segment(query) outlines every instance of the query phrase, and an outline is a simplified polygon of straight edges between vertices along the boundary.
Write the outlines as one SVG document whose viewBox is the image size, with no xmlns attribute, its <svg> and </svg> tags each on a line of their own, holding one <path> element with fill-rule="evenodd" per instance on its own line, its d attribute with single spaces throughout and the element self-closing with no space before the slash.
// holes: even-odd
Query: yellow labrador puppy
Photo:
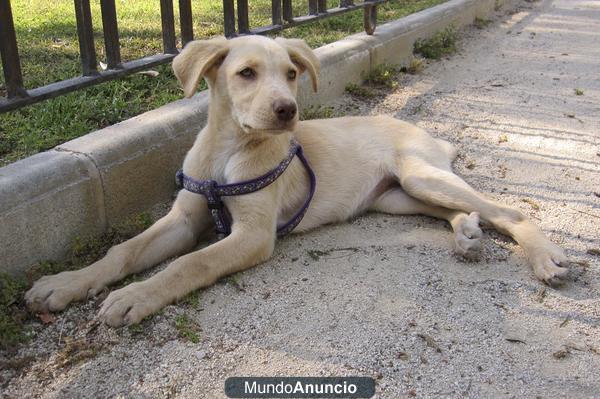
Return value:
<svg viewBox="0 0 600 399">
<path fill-rule="evenodd" d="M 298 122 L 296 96 L 298 76 L 307 70 L 316 91 L 319 72 L 319 61 L 303 40 L 245 36 L 229 40 L 221 38 L 191 42 L 174 60 L 173 69 L 188 98 L 194 94 L 203 77 L 210 87 L 210 108 L 207 125 L 200 132 L 183 165 L 184 175 L 193 180 L 213 180 L 220 184 L 254 179 L 273 169 L 288 156 L 292 138 L 299 142 L 317 178 L 316 192 L 303 218 L 294 231 L 301 232 L 329 223 L 340 222 L 369 210 L 395 214 L 424 214 L 448 220 L 453 229 L 456 252 L 468 256 L 478 249 L 482 233 L 479 227 L 480 217 L 501 232 L 512 237 L 523 247 L 536 276 L 549 284 L 567 275 L 567 259 L 561 249 L 547 238 L 540 229 L 517 210 L 486 199 L 453 173 L 450 166 L 457 153 L 448 142 L 433 138 L 425 131 L 411 124 L 387 116 L 342 118 Z M 278 225 L 290 219 L 303 205 L 310 190 L 310 180 L 300 157 L 294 157 L 288 167 L 272 184 L 250 194 L 223 197 L 231 222 L 231 234 L 213 244 L 194 252 L 200 233 L 215 226 L 204 195 L 181 189 L 170 212 L 142 234 L 109 250 L 104 258 L 86 268 L 41 278 L 26 294 L 27 305 L 34 311 L 59 311 L 73 301 L 84 300 L 130 274 L 139 272 L 167 259 L 179 255 L 167 268 L 144 281 L 134 283 L 110 293 L 103 303 L 99 316 L 108 324 L 115 327 L 136 323 L 194 290 L 209 286 L 222 277 L 251 267 L 268 259 L 273 253 Z"/>
</svg>

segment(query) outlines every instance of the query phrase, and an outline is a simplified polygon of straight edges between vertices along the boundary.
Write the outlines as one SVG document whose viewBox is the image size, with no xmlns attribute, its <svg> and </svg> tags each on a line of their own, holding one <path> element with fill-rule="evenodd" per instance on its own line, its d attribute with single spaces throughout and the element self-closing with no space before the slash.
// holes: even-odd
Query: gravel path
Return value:
<svg viewBox="0 0 600 399">
<path fill-rule="evenodd" d="M 489 27 L 464 31 L 459 54 L 427 66 L 421 75 L 401 75 L 397 89 L 365 102 L 345 96 L 336 106 L 345 113 L 366 114 L 385 113 L 409 120 L 456 144 L 461 155 L 455 168 L 469 183 L 490 197 L 519 208 L 535 220 L 554 241 L 562 245 L 574 262 L 571 280 L 560 289 L 551 289 L 536 281 L 516 244 L 494 232 L 487 232 L 480 262 L 465 262 L 452 255 L 450 231 L 444 222 L 424 217 L 364 216 L 353 221 L 281 240 L 271 261 L 203 291 L 198 300 L 167 307 L 164 312 L 134 329 L 114 330 L 93 322 L 99 302 L 90 302 L 69 308 L 47 326 L 33 325 L 36 336 L 15 355 L 0 354 L 0 396 L 8 398 L 130 397 L 141 398 L 222 398 L 225 377 L 248 375 L 357 375 L 377 378 L 377 398 L 422 397 L 553 397 L 578 398 L 600 396 L 600 276 L 599 253 L 600 176 L 600 1 L 550 0 L 530 3 L 513 15 L 500 15 Z"/>
</svg>

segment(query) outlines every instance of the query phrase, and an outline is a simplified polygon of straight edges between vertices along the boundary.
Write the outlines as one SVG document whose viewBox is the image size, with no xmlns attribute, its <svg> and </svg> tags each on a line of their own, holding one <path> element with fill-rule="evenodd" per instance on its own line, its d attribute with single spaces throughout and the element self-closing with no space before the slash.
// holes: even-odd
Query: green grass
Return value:
<svg viewBox="0 0 600 399">
<path fill-rule="evenodd" d="M 429 59 L 439 59 L 443 56 L 451 54 L 456 51 L 456 45 L 458 38 L 458 34 L 456 28 L 452 26 L 450 26 L 445 29 L 436 33 L 431 38 L 416 41 L 414 45 L 414 53 Z"/>
<path fill-rule="evenodd" d="M 580 89 L 576 88 L 575 90 L 574 88 L 575 95 L 580 96 L 584 95 L 584 91 Z"/>
<path fill-rule="evenodd" d="M 303 109 L 300 116 L 300 120 L 324 119 L 333 118 L 339 116 L 335 108 L 331 106 L 317 105 L 319 106 L 310 106 Z"/>
<path fill-rule="evenodd" d="M 373 86 L 378 86 L 382 87 L 393 88 L 397 87 L 398 83 L 395 78 L 398 75 L 399 69 L 397 65 L 385 64 L 381 64 L 372 69 L 369 73 L 363 76 L 364 83 Z"/>
<path fill-rule="evenodd" d="M 369 87 L 353 83 L 346 85 L 345 90 L 346 92 L 355 97 L 363 99 L 367 99 L 375 97 L 376 93 Z"/>
<path fill-rule="evenodd" d="M 424 63 L 423 59 L 418 57 L 413 57 L 410 62 L 408 66 L 400 68 L 400 72 L 416 75 L 414 74 L 418 74 L 422 72 L 424 68 Z"/>
<path fill-rule="evenodd" d="M 488 26 L 489 26 L 492 21 L 489 19 L 484 18 L 476 17 L 474 21 L 473 22 L 473 26 L 474 26 L 479 29 L 483 29 Z"/>
<path fill-rule="evenodd" d="M 169 66 L 152 68 L 160 73 L 157 77 L 138 74 L 75 92 L 18 110 L 0 115 L 0 166 L 50 148 L 94 130 L 108 126 L 181 98 L 182 94 Z M 80 72 L 79 53 L 72 0 L 12 0 L 12 4 L 26 88 L 31 88 L 78 76 Z M 159 1 L 141 0 L 134 1 L 116 0 L 120 31 L 122 60 L 126 61 L 162 52 Z M 314 48 L 338 40 L 352 33 L 362 31 L 362 12 L 357 11 L 311 24 L 286 30 L 282 36 L 303 38 Z M 203 0 L 193 2 L 195 38 L 204 38 L 222 34 L 222 2 Z M 405 0 L 391 2 L 379 7 L 378 23 L 398 18 L 441 3 L 447 0 Z M 269 24 L 271 2 L 266 0 L 250 1 L 250 24 L 254 27 Z M 101 24 L 99 0 L 93 0 L 91 5 L 98 62 L 105 62 Z M 307 1 L 293 0 L 295 16 L 307 13 Z M 0 96 L 4 96 L 3 76 L 0 72 Z M 178 3 L 174 2 L 177 27 Z M 327 6 L 337 5 L 337 1 L 329 0 Z"/>
<path fill-rule="evenodd" d="M 201 290 L 198 289 L 189 294 L 185 297 L 178 301 L 177 303 L 181 305 L 187 305 L 190 307 L 194 310 L 199 310 L 201 306 Z"/>
<path fill-rule="evenodd" d="M 423 67 L 423 61 L 419 58 L 414 57 L 408 65 L 409 66 L 402 67 L 392 64 L 383 64 L 379 65 L 366 74 L 361 77 L 363 81 L 361 85 L 353 84 L 346 85 L 345 91 L 356 98 L 363 99 L 369 99 L 381 95 L 385 95 L 391 89 L 395 89 L 398 85 L 398 77 L 400 73 L 407 73 L 416 74 L 422 71 Z"/>
<path fill-rule="evenodd" d="M 29 337 L 28 332 L 23 325 L 23 321 L 28 317 L 27 313 L 19 306 L 26 286 L 25 280 L 14 278 L 4 273 L 0 273 L 0 349 L 6 350 L 20 343 L 27 341 Z"/>
<path fill-rule="evenodd" d="M 56 274 L 63 271 L 80 269 L 100 259 L 111 247 L 136 235 L 151 225 L 152 221 L 151 217 L 144 213 L 132 218 L 113 228 L 99 237 L 83 237 L 76 239 L 72 247 L 70 256 L 63 262 L 45 261 L 35 265 L 28 270 L 25 276 L 14 277 L 4 273 L 0 273 L 0 349 L 7 349 L 14 348 L 17 344 L 28 341 L 30 332 L 25 323 L 31 316 L 26 310 L 23 298 L 25 292 L 35 280 L 44 275 Z"/>
<path fill-rule="evenodd" d="M 200 341 L 200 337 L 199 333 L 201 330 L 199 326 L 194 322 L 188 318 L 184 313 L 175 317 L 174 326 L 177 331 L 179 338 L 185 341 L 191 342 L 195 344 Z"/>
</svg>

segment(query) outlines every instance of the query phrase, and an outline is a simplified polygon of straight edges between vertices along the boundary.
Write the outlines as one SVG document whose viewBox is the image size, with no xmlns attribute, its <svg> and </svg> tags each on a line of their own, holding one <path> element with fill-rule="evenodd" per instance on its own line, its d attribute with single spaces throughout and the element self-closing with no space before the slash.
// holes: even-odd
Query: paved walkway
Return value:
<svg viewBox="0 0 600 399">
<path fill-rule="evenodd" d="M 21 371 L 0 370 L 2 397 L 158 397 L 223 398 L 223 380 L 230 375 L 360 375 L 377 377 L 377 398 L 421 397 L 598 397 L 600 361 L 600 257 L 586 251 L 600 248 L 600 1 L 550 0 L 531 3 L 515 14 L 502 16 L 485 29 L 466 31 L 460 53 L 449 59 L 429 65 L 421 76 L 401 76 L 397 91 L 366 103 L 347 98 L 340 100 L 339 108 L 357 113 L 388 113 L 413 121 L 457 145 L 461 155 L 456 164 L 457 171 L 477 189 L 498 200 L 518 207 L 538 222 L 552 239 L 562 245 L 574 261 L 572 280 L 558 290 L 543 287 L 533 276 L 516 245 L 494 232 L 487 232 L 481 262 L 467 263 L 452 255 L 451 235 L 445 223 L 428 218 L 373 215 L 281 241 L 272 261 L 202 292 L 198 305 L 191 303 L 168 307 L 163 313 L 134 330 L 113 330 L 92 323 L 98 304 L 90 303 L 70 308 L 47 328 L 35 327 L 40 334 L 13 359 L 32 357 Z M 198 335 L 197 345 L 178 337 L 176 321 Z"/>
</svg>

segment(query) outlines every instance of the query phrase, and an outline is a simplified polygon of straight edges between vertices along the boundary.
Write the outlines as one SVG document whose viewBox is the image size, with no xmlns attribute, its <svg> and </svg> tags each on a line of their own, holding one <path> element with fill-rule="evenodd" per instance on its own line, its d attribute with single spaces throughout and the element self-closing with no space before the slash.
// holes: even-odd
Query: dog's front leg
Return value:
<svg viewBox="0 0 600 399">
<path fill-rule="evenodd" d="M 63 310 L 70 302 L 83 300 L 96 294 L 107 286 L 120 280 L 130 274 L 139 272 L 164 260 L 192 249 L 197 242 L 199 234 L 211 225 L 212 221 L 209 215 L 204 197 L 181 190 L 170 212 L 141 234 L 110 249 L 105 257 L 85 268 L 73 271 L 66 271 L 55 275 L 43 277 L 37 281 L 25 296 L 28 307 L 36 312 Z"/>
<path fill-rule="evenodd" d="M 116 327 L 138 323 L 145 317 L 158 311 L 167 305 L 183 297 L 194 290 L 211 285 L 222 277 L 251 267 L 268 259 L 273 252 L 275 239 L 274 223 L 268 222 L 268 226 L 262 222 L 260 226 L 236 223 L 231 234 L 224 239 L 210 246 L 179 258 L 172 263 L 164 270 L 145 281 L 133 283 L 123 288 L 113 292 L 106 298 L 100 311 L 100 317 L 109 325 Z"/>
</svg>

